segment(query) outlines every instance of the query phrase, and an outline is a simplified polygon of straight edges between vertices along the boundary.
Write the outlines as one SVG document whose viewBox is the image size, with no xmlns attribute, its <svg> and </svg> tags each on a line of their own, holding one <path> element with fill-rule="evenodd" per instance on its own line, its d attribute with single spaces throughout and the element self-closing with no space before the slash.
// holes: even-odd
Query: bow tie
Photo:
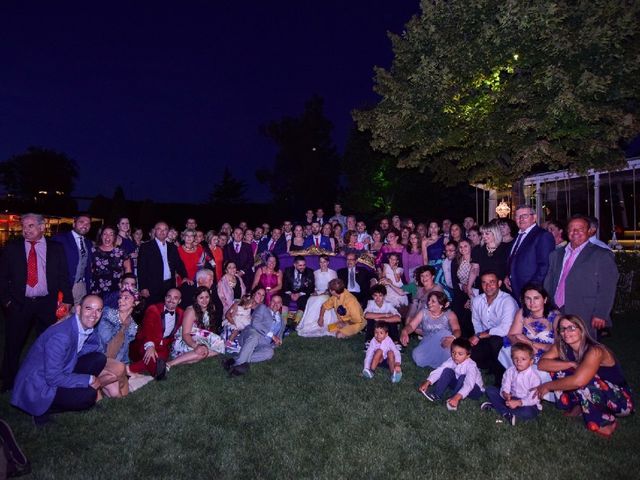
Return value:
<svg viewBox="0 0 640 480">
<path fill-rule="evenodd" d="M 163 315 L 169 315 L 173 316 L 175 313 L 175 311 L 169 311 L 165 309 L 163 313 Z"/>
</svg>

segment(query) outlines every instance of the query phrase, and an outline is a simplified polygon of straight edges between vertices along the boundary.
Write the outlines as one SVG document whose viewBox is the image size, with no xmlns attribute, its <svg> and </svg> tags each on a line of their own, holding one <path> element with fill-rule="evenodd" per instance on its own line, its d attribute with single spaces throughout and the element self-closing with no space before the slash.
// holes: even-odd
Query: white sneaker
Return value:
<svg viewBox="0 0 640 480">
<path fill-rule="evenodd" d="M 374 376 L 374 372 L 368 369 L 363 369 L 362 374 L 363 377 L 367 379 L 372 379 Z"/>
</svg>

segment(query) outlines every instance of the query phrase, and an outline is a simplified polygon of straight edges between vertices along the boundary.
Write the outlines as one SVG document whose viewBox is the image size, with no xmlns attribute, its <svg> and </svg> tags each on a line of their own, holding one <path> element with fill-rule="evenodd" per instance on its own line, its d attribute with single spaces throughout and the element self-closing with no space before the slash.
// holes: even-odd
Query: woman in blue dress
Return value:
<svg viewBox="0 0 640 480">
<path fill-rule="evenodd" d="M 418 367 L 426 367 L 437 368 L 450 357 L 450 346 L 453 340 L 462 335 L 456 314 L 448 309 L 449 303 L 447 295 L 440 291 L 433 291 L 428 294 L 426 307 L 419 311 L 409 322 L 402 331 L 400 338 L 401 345 L 406 346 L 409 341 L 409 335 L 414 331 L 423 337 L 421 341 L 412 352 L 412 358 Z"/>
</svg>

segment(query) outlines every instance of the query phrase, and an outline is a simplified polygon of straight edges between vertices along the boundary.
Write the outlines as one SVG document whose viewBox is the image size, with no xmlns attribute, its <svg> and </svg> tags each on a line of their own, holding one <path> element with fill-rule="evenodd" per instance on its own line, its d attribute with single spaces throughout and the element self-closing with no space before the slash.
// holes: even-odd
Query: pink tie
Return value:
<svg viewBox="0 0 640 480">
<path fill-rule="evenodd" d="M 554 299 L 557 306 L 560 307 L 564 306 L 565 302 L 565 288 L 566 280 L 575 260 L 576 253 L 576 249 L 573 249 L 570 253 L 564 265 L 563 271 L 558 283 L 555 294 Z"/>
</svg>

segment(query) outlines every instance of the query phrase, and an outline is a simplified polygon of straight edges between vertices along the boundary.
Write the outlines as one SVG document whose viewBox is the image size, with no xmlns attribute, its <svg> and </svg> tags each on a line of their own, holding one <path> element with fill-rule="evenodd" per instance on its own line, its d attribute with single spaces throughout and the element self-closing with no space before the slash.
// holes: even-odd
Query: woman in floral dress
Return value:
<svg viewBox="0 0 640 480">
<path fill-rule="evenodd" d="M 90 290 L 92 294 L 96 294 L 102 297 L 119 289 L 119 283 L 123 273 L 127 273 L 131 272 L 131 263 L 129 258 L 121 248 L 115 246 L 116 232 L 114 228 L 108 226 L 103 228 L 99 235 L 98 242 L 92 249 L 91 288 Z"/>
</svg>

